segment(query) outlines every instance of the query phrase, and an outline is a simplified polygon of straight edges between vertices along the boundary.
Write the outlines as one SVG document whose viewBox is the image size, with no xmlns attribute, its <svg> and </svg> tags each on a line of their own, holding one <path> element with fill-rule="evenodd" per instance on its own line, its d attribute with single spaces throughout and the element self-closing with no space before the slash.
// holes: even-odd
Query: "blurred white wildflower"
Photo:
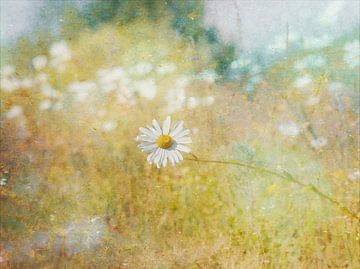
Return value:
<svg viewBox="0 0 360 269">
<path fill-rule="evenodd" d="M 356 181 L 356 180 L 360 179 L 360 171 L 358 170 L 354 170 L 354 171 L 348 174 L 348 178 L 352 181 Z"/>
<path fill-rule="evenodd" d="M 48 80 L 48 75 L 45 73 L 40 73 L 35 77 L 35 81 L 38 83 L 43 84 L 47 82 Z"/>
<path fill-rule="evenodd" d="M 23 79 L 20 82 L 20 87 L 23 88 L 30 88 L 32 87 L 34 82 L 33 79 L 32 79 L 28 77 Z"/>
<path fill-rule="evenodd" d="M 70 50 L 66 42 L 64 41 L 60 41 L 51 45 L 50 49 L 50 53 L 51 59 L 50 63 L 52 67 L 61 72 L 64 71 L 65 67 L 64 64 L 69 61 L 71 60 L 72 55 Z"/>
<path fill-rule="evenodd" d="M 126 72 L 123 68 L 119 67 L 112 67 L 114 68 L 106 69 L 100 69 L 97 73 L 98 81 L 101 89 L 105 92 L 110 92 L 116 90 L 123 90 L 128 88 L 130 81 Z"/>
<path fill-rule="evenodd" d="M 328 141 L 327 138 L 323 137 L 318 137 L 318 138 L 311 140 L 310 145 L 311 143 L 311 146 L 315 149 L 319 149 L 327 145 Z"/>
<path fill-rule="evenodd" d="M 143 63 L 138 63 L 138 64 L 130 68 L 129 71 L 130 74 L 139 75 L 145 75 L 149 73 L 153 68 L 152 64 L 145 62 L 141 62 Z"/>
<path fill-rule="evenodd" d="M 15 67 L 12 65 L 6 65 L 2 67 L 0 71 L 1 75 L 1 76 L 5 76 L 6 77 L 11 76 L 15 74 Z"/>
<path fill-rule="evenodd" d="M 331 96 L 335 105 L 339 111 L 344 111 L 345 107 L 345 103 L 344 102 L 343 97 L 345 94 L 346 89 L 344 84 L 341 82 L 336 81 L 329 84 L 328 89 L 329 93 Z"/>
<path fill-rule="evenodd" d="M 239 57 L 238 59 L 232 62 L 230 66 L 232 70 L 233 69 L 241 69 L 250 65 L 252 61 L 251 60 L 250 58 L 244 57 Z"/>
<path fill-rule="evenodd" d="M 133 83 L 134 91 L 137 92 L 140 96 L 151 100 L 152 99 L 156 96 L 157 91 L 157 87 L 154 80 L 152 79 L 146 79 L 148 80 L 136 81 Z"/>
<path fill-rule="evenodd" d="M 188 77 L 184 76 L 183 76 L 179 78 L 178 78 L 175 83 L 175 86 L 176 88 L 180 88 L 185 89 L 190 83 L 190 79 Z"/>
<path fill-rule="evenodd" d="M 336 81 L 335 82 L 331 82 L 328 87 L 328 90 L 331 95 L 338 95 L 344 92 L 345 88 L 345 86 L 342 82 Z"/>
<path fill-rule="evenodd" d="M 81 102 L 85 100 L 90 94 L 91 93 L 95 91 L 97 87 L 96 83 L 93 81 L 83 81 L 81 82 L 77 81 L 72 83 L 68 86 L 68 90 L 74 94 L 75 94 L 75 98 L 76 100 Z"/>
<path fill-rule="evenodd" d="M 84 220 L 72 223 L 66 227 L 65 232 L 65 249 L 68 255 L 72 255 L 77 253 L 83 250 L 92 250 L 97 248 L 102 243 L 104 235 L 106 231 L 106 224 L 104 220 L 100 217 L 95 217 L 88 220 Z M 62 244 L 61 240 L 59 237 L 55 239 L 54 246 L 56 248 L 60 248 Z"/>
<path fill-rule="evenodd" d="M 42 110 L 47 110 L 51 107 L 52 103 L 51 100 L 47 99 L 42 101 L 39 103 L 39 109 Z"/>
<path fill-rule="evenodd" d="M 11 65 L 6 65 L 1 69 L 1 73 L 0 88 L 6 92 L 11 92 L 16 90 L 20 88 L 21 84 L 19 80 L 15 77 L 15 67 Z"/>
<path fill-rule="evenodd" d="M 134 96 L 132 92 L 128 88 L 124 88 L 124 89 L 117 91 L 117 95 L 116 95 L 118 103 L 121 104 L 134 105 L 136 104 L 136 99 L 135 101 Z"/>
<path fill-rule="evenodd" d="M 7 183 L 7 179 L 5 178 L 1 178 L 0 181 L 0 186 L 5 186 Z"/>
<path fill-rule="evenodd" d="M 288 136 L 290 136 L 294 137 L 298 135 L 299 135 L 300 131 L 296 123 L 292 122 L 285 122 L 287 123 L 283 123 L 278 126 L 278 130 L 279 130 L 281 134 Z"/>
<path fill-rule="evenodd" d="M 17 131 L 16 138 L 20 140 L 23 140 L 29 137 L 30 134 L 26 126 L 26 122 L 25 118 L 21 118 L 17 123 Z"/>
<path fill-rule="evenodd" d="M 257 64 L 256 64 L 252 66 L 251 65 L 250 72 L 248 72 L 252 75 L 255 75 L 261 72 L 262 70 L 261 66 Z"/>
<path fill-rule="evenodd" d="M 186 144 L 192 143 L 191 137 L 186 136 L 190 134 L 190 130 L 184 129 L 183 127 L 184 121 L 177 122 L 171 129 L 171 119 L 169 115 L 164 122 L 162 128 L 155 119 L 152 122 L 152 126 L 147 124 L 147 128 L 142 128 L 138 129 L 143 133 L 137 137 L 137 141 L 142 141 L 138 146 L 143 152 L 149 153 L 147 160 L 150 164 L 155 163 L 159 169 L 161 166 L 166 167 L 168 159 L 172 165 L 183 160 L 183 158 L 180 152 L 181 151 L 188 153 L 191 151 L 189 147 L 186 146 Z"/>
<path fill-rule="evenodd" d="M 360 44 L 359 40 L 353 40 L 353 41 L 346 43 L 344 47 L 345 54 L 344 55 L 344 61 L 350 68 L 354 68 L 360 65 Z"/>
<path fill-rule="evenodd" d="M 40 89 L 43 96 L 47 97 L 54 98 L 58 97 L 60 93 L 54 89 L 48 84 L 44 84 L 40 86 Z"/>
<path fill-rule="evenodd" d="M 59 101 L 55 103 L 53 107 L 53 110 L 56 111 L 61 110 L 63 107 L 63 105 L 61 101 Z"/>
<path fill-rule="evenodd" d="M 310 98 L 309 96 L 305 102 L 305 105 L 308 106 L 313 106 L 319 104 L 320 100 L 320 97 L 318 96 L 310 96 Z"/>
<path fill-rule="evenodd" d="M 298 77 L 293 84 L 295 88 L 302 89 L 309 85 L 312 81 L 312 78 L 309 76 L 304 76 L 302 77 Z"/>
<path fill-rule="evenodd" d="M 304 38 L 304 48 L 307 49 L 318 49 L 323 48 L 329 45 L 333 38 L 326 34 L 323 34 L 325 35 L 314 37 L 316 36 L 311 36 Z"/>
<path fill-rule="evenodd" d="M 294 63 L 294 68 L 298 70 L 303 70 L 310 67 L 311 68 L 319 68 L 324 66 L 327 62 L 327 61 L 324 57 L 317 55 L 312 55 L 309 55 L 302 59 Z"/>
<path fill-rule="evenodd" d="M 218 77 L 215 71 L 213 70 L 206 70 L 197 75 L 197 79 L 200 80 L 204 81 L 210 84 L 213 84 Z"/>
<path fill-rule="evenodd" d="M 168 113 L 172 113 L 181 110 L 186 99 L 185 90 L 182 88 L 173 88 L 168 91 L 166 97 L 165 96 L 167 103 L 167 109 Z"/>
<path fill-rule="evenodd" d="M 97 114 L 100 118 L 103 118 L 106 114 L 106 110 L 104 109 L 102 109 L 98 111 Z"/>
<path fill-rule="evenodd" d="M 187 100 L 187 107 L 188 109 L 192 109 L 196 108 L 199 104 L 199 102 L 197 98 L 195 97 L 189 97 Z"/>
<path fill-rule="evenodd" d="M 32 59 L 32 64 L 35 70 L 38 71 L 39 71 L 46 67 L 47 63 L 47 57 L 44 55 L 40 55 L 35 57 Z"/>
<path fill-rule="evenodd" d="M 249 80 L 249 83 L 252 84 L 257 84 L 261 82 L 262 80 L 262 76 L 260 75 L 254 75 L 256 76 L 252 76 Z"/>
<path fill-rule="evenodd" d="M 159 65 L 159 66 L 156 70 L 156 72 L 160 75 L 164 75 L 172 73 L 176 71 L 176 65 L 172 63 L 166 63 Z"/>
<path fill-rule="evenodd" d="M 9 111 L 7 111 L 6 116 L 8 119 L 12 119 L 23 115 L 23 108 L 21 106 L 15 105 L 11 107 Z"/>
<path fill-rule="evenodd" d="M 113 130 L 117 127 L 117 125 L 115 121 L 106 121 L 102 126 L 102 130 L 105 132 L 109 132 Z"/>
<path fill-rule="evenodd" d="M 195 135 L 199 133 L 199 129 L 197 128 L 192 128 L 192 130 L 191 130 L 194 135 L 195 133 Z"/>
<path fill-rule="evenodd" d="M 206 106 L 210 106 L 214 104 L 215 100 L 215 97 L 213 96 L 208 96 L 203 98 L 202 99 L 202 105 Z"/>
<path fill-rule="evenodd" d="M 54 59 L 52 60 L 57 60 L 63 62 L 65 62 L 71 60 L 71 52 L 66 42 L 66 41 L 63 40 L 52 44 L 50 48 L 50 56 Z"/>
<path fill-rule="evenodd" d="M 1 77 L 0 85 L 2 90 L 3 89 L 6 92 L 11 92 L 16 90 L 20 88 L 20 82 L 17 78 L 13 77 Z"/>
<path fill-rule="evenodd" d="M 343 8 L 345 4 L 345 1 L 334 1 L 330 3 L 320 15 L 318 18 L 318 21 L 323 25 L 327 26 L 335 23 L 337 20 L 340 12 Z"/>
</svg>

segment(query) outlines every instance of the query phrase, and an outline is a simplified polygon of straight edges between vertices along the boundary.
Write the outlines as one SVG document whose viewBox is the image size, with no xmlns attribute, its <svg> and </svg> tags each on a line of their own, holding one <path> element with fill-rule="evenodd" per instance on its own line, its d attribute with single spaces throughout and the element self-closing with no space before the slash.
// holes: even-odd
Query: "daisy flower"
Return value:
<svg viewBox="0 0 360 269">
<path fill-rule="evenodd" d="M 138 128 L 142 134 L 137 137 L 137 141 L 142 141 L 138 146 L 143 152 L 149 153 L 147 160 L 150 164 L 155 163 L 159 169 L 161 166 L 166 167 L 168 160 L 173 165 L 183 160 L 183 157 L 180 152 L 181 151 L 188 153 L 191 151 L 189 147 L 185 145 L 192 143 L 191 137 L 186 136 L 190 134 L 190 130 L 183 128 L 184 121 L 177 122 L 171 129 L 171 119 L 169 115 L 164 122 L 162 128 L 155 119 L 152 122 L 152 126 L 147 124 L 147 128 Z"/>
</svg>

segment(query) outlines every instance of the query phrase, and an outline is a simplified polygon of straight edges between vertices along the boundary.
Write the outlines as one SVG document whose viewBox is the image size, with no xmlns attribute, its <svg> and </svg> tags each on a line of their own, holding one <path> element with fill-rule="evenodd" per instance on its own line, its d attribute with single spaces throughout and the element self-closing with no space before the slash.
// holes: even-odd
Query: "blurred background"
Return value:
<svg viewBox="0 0 360 269">
<path fill-rule="evenodd" d="M 360 234 L 358 222 L 360 177 L 359 164 L 359 127 L 360 1 L 331 1 L 157 0 L 84 0 L 60 1 L 0 0 L 1 57 L 0 232 L 0 268 L 306 268 L 359 268 Z M 139 151 L 135 140 L 139 127 L 146 126 L 153 119 L 164 120 L 169 114 L 174 121 L 183 120 L 191 132 L 193 153 L 201 159 L 236 161 L 288 172 L 305 184 L 312 184 L 325 194 L 355 213 L 355 217 L 312 191 L 274 176 L 239 167 L 184 161 L 176 166 L 157 169 L 146 162 L 146 155 Z"/>
</svg>

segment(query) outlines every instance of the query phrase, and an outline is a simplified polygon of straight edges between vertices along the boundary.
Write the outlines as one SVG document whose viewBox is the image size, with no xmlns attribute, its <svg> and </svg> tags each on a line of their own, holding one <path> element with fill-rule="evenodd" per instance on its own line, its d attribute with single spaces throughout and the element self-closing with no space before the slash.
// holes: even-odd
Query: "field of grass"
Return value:
<svg viewBox="0 0 360 269">
<path fill-rule="evenodd" d="M 74 39 L 56 42 L 46 47 L 39 45 L 37 52 L 23 51 L 16 59 L 23 59 L 22 65 L 3 65 L 1 76 L 1 215 L 0 268 L 242 268 L 360 268 L 359 191 L 359 128 L 358 105 L 359 69 L 355 35 L 344 36 L 323 48 L 292 51 L 266 67 L 242 59 L 232 65 L 232 80 L 224 80 L 218 77 L 211 67 L 211 51 L 205 44 L 190 42 L 174 31 L 164 19 L 162 24 L 137 19 L 125 26 L 106 24 L 93 31 L 84 32 Z M 266 172 L 236 165 L 194 161 L 194 155 L 184 154 L 185 160 L 177 165 L 159 169 L 146 163 L 146 154 L 137 149 L 139 128 L 151 123 L 154 118 L 162 122 L 169 114 L 174 121 L 185 120 L 185 128 L 191 129 L 192 151 L 199 159 L 237 162 L 266 168 L 281 174 L 289 173 L 300 182 L 316 187 L 321 193 Z M 340 204 L 327 200 L 322 193 Z"/>
</svg>

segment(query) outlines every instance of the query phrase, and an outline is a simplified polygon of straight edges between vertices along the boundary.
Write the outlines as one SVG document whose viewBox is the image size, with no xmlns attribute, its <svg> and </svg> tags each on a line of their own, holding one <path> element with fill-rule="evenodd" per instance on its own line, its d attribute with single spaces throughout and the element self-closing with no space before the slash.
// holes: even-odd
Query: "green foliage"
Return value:
<svg viewBox="0 0 360 269">
<path fill-rule="evenodd" d="M 91 28 L 95 28 L 104 23 L 113 23 L 122 25 L 130 22 L 137 18 L 148 19 L 154 21 L 160 20 L 165 16 L 170 17 L 171 25 L 176 31 L 186 38 L 198 43 L 207 44 L 211 48 L 213 60 L 210 64 L 214 64 L 217 72 L 222 75 L 224 74 L 235 57 L 235 50 L 233 44 L 225 44 L 219 40 L 217 32 L 214 28 L 206 29 L 203 25 L 204 7 L 203 2 L 199 0 L 193 1 L 161 0 L 147 0 L 141 1 L 123 0 L 97 1 L 89 3 L 80 14 Z"/>
</svg>

